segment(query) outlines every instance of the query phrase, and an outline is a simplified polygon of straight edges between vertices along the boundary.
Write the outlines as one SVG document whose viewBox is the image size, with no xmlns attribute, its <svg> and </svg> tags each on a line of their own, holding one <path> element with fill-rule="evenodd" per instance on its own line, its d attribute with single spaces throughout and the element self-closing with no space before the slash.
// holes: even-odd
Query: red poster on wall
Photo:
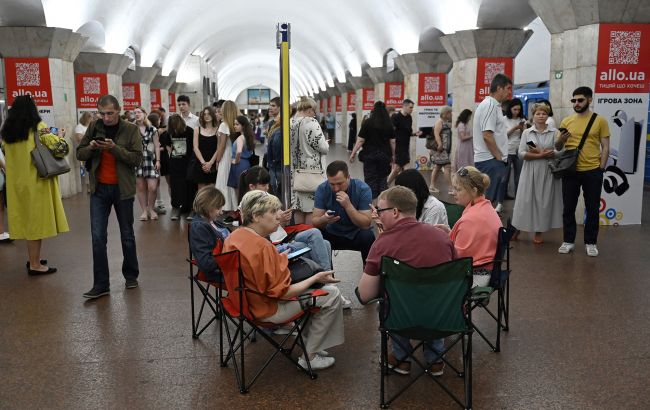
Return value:
<svg viewBox="0 0 650 410">
<path fill-rule="evenodd" d="M 404 82 L 385 82 L 385 91 L 384 102 L 387 107 L 399 107 L 402 105 L 404 97 Z"/>
<path fill-rule="evenodd" d="M 362 110 L 372 110 L 374 105 L 375 99 L 375 95 L 374 89 L 370 88 L 367 88 L 362 90 Z"/>
<path fill-rule="evenodd" d="M 322 101 L 324 101 L 323 112 L 329 112 L 330 99 L 328 98 L 326 98 Z"/>
<path fill-rule="evenodd" d="M 162 101 L 161 96 L 161 90 L 159 89 L 155 89 L 151 88 L 150 91 L 151 106 L 151 110 L 158 110 L 161 106 Z"/>
<path fill-rule="evenodd" d="M 49 64 L 48 58 L 5 58 L 5 67 L 6 87 L 7 105 L 10 107 L 16 97 L 26 95 L 30 95 L 34 101 L 39 107 L 43 106 L 47 106 L 51 107 L 53 104 Z"/>
<path fill-rule="evenodd" d="M 122 87 L 123 101 L 123 110 L 132 110 L 137 107 L 141 105 L 140 87 L 138 83 L 123 83 Z"/>
<path fill-rule="evenodd" d="M 90 73 L 78 73 L 75 75 L 76 91 L 76 103 L 78 109 L 87 109 L 96 110 L 98 101 L 101 96 L 108 94 L 108 82 L 106 74 Z"/>
<path fill-rule="evenodd" d="M 489 95 L 490 84 L 495 75 L 501 73 L 513 79 L 513 58 L 477 58 L 477 72 L 475 98 L 475 103 L 480 103 L 485 97 Z"/>
<path fill-rule="evenodd" d="M 342 101 L 341 96 L 336 96 L 335 99 L 335 111 L 338 112 L 342 112 Z"/>
<path fill-rule="evenodd" d="M 648 93 L 650 89 L 650 82 L 648 78 L 650 67 L 650 29 L 647 24 L 604 24 L 600 24 L 598 47 L 597 68 L 595 93 Z"/>
<path fill-rule="evenodd" d="M 177 112 L 176 99 L 176 94 L 171 92 L 168 93 L 169 99 L 169 113 L 175 113 Z"/>
<path fill-rule="evenodd" d="M 445 105 L 446 99 L 446 75 L 443 73 L 421 73 L 419 76 L 418 99 L 418 106 L 441 106 Z"/>
<path fill-rule="evenodd" d="M 356 97 L 355 99 L 356 95 L 354 92 L 348 92 L 347 95 L 347 112 L 351 112 L 355 111 L 356 107 L 356 101 L 355 103 Z"/>
</svg>

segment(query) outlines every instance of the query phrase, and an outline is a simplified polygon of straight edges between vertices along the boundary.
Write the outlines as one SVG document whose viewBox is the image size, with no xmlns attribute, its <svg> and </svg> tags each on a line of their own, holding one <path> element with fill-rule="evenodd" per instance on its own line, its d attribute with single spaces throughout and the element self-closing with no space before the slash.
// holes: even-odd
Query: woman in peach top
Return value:
<svg viewBox="0 0 650 410">
<path fill-rule="evenodd" d="M 459 169 L 454 176 L 452 186 L 456 203 L 465 207 L 462 215 L 450 232 L 450 237 L 455 246 L 458 257 L 472 257 L 474 268 L 474 286 L 487 286 L 490 280 L 491 266 L 487 265 L 494 259 L 497 247 L 498 230 L 502 225 L 501 220 L 489 201 L 484 195 L 485 191 L 490 183 L 490 178 L 471 165 Z M 449 231 L 447 225 L 436 225 L 442 229 Z"/>
<path fill-rule="evenodd" d="M 305 344 L 311 367 L 314 371 L 332 366 L 335 361 L 324 349 L 341 344 L 344 340 L 342 306 L 339 290 L 334 286 L 326 286 L 338 282 L 333 275 L 334 271 L 323 271 L 292 285 L 287 255 L 278 253 L 277 248 L 266 238 L 272 233 L 276 231 L 279 225 L 277 215 L 281 205 L 278 198 L 263 191 L 253 190 L 243 196 L 240 206 L 243 227 L 232 233 L 225 241 L 224 252 L 239 250 L 246 287 L 254 291 L 247 295 L 251 312 L 258 319 L 273 323 L 284 323 L 302 310 L 300 302 L 283 300 L 305 293 L 316 283 L 325 284 L 324 289 L 329 295 L 316 298 L 316 305 L 320 307 L 320 311 L 313 314 L 304 332 Z M 303 368 L 307 366 L 305 359 L 301 357 L 298 362 Z"/>
</svg>

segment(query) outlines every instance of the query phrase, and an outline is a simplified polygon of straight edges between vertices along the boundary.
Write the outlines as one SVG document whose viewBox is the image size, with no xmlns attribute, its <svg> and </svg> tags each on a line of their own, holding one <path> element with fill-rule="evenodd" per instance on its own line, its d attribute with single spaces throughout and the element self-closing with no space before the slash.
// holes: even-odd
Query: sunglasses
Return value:
<svg viewBox="0 0 650 410">
<path fill-rule="evenodd" d="M 461 177 L 465 177 L 469 176 L 469 172 L 464 166 L 457 171 L 457 174 Z"/>
<path fill-rule="evenodd" d="M 574 98 L 569 101 L 573 104 L 578 103 L 582 103 L 587 99 L 583 98 Z"/>
</svg>

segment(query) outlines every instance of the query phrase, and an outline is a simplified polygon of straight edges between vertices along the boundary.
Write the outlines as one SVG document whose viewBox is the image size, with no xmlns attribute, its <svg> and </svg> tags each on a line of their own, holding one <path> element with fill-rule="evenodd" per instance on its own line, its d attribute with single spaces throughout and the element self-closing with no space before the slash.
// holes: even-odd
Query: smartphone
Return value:
<svg viewBox="0 0 650 410">
<path fill-rule="evenodd" d="M 99 141 L 104 142 L 105 140 L 105 138 L 101 136 L 97 137 L 94 138 L 95 141 Z"/>
<path fill-rule="evenodd" d="M 565 128 L 563 127 L 561 127 L 557 129 L 562 133 L 569 131 Z"/>
<path fill-rule="evenodd" d="M 536 148 L 536 144 L 532 141 L 527 141 L 526 143 L 529 147 L 534 148 Z"/>
<path fill-rule="evenodd" d="M 59 129 L 56 127 L 50 127 L 50 133 L 55 134 L 55 135 L 58 134 Z"/>
<path fill-rule="evenodd" d="M 336 215 L 336 211 L 332 210 L 329 210 L 326 212 L 328 216 L 334 216 Z"/>
</svg>

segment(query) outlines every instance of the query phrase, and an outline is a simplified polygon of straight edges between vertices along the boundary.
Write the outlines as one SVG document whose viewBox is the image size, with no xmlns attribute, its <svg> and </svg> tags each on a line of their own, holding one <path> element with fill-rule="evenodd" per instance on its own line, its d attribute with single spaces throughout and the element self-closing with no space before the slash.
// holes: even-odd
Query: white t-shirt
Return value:
<svg viewBox="0 0 650 410">
<path fill-rule="evenodd" d="M 199 117 L 190 112 L 187 117 L 183 117 L 181 113 L 181 115 L 187 126 L 192 127 L 190 128 L 197 129 L 199 126 Z"/>
<path fill-rule="evenodd" d="M 230 135 L 230 130 L 228 126 L 225 122 L 223 122 L 219 125 L 218 129 L 218 133 L 221 133 L 225 135 Z"/>
<path fill-rule="evenodd" d="M 517 155 L 521 138 L 522 130 L 516 129 L 518 130 L 513 131 L 508 138 L 508 154 L 513 155 Z M 506 123 L 506 134 L 511 129 L 516 126 L 522 121 L 525 121 L 521 118 L 516 118 L 510 119 L 506 117 L 505 119 Z"/>
<path fill-rule="evenodd" d="M 497 100 L 488 95 L 478 106 L 474 115 L 473 128 L 474 162 L 486 161 L 494 158 L 490 151 L 488 150 L 483 137 L 483 131 L 493 131 L 495 142 L 502 155 L 502 158 L 496 158 L 500 160 L 507 160 L 508 146 L 508 142 L 506 124 L 506 118 L 502 113 L 501 107 Z"/>
<path fill-rule="evenodd" d="M 74 131 L 74 133 L 77 134 L 85 135 L 86 131 L 88 127 L 80 123 L 79 123 L 75 126 Z"/>
<path fill-rule="evenodd" d="M 556 128 L 556 124 L 554 119 L 552 118 L 554 117 L 548 117 L 546 121 L 548 128 Z"/>
</svg>

